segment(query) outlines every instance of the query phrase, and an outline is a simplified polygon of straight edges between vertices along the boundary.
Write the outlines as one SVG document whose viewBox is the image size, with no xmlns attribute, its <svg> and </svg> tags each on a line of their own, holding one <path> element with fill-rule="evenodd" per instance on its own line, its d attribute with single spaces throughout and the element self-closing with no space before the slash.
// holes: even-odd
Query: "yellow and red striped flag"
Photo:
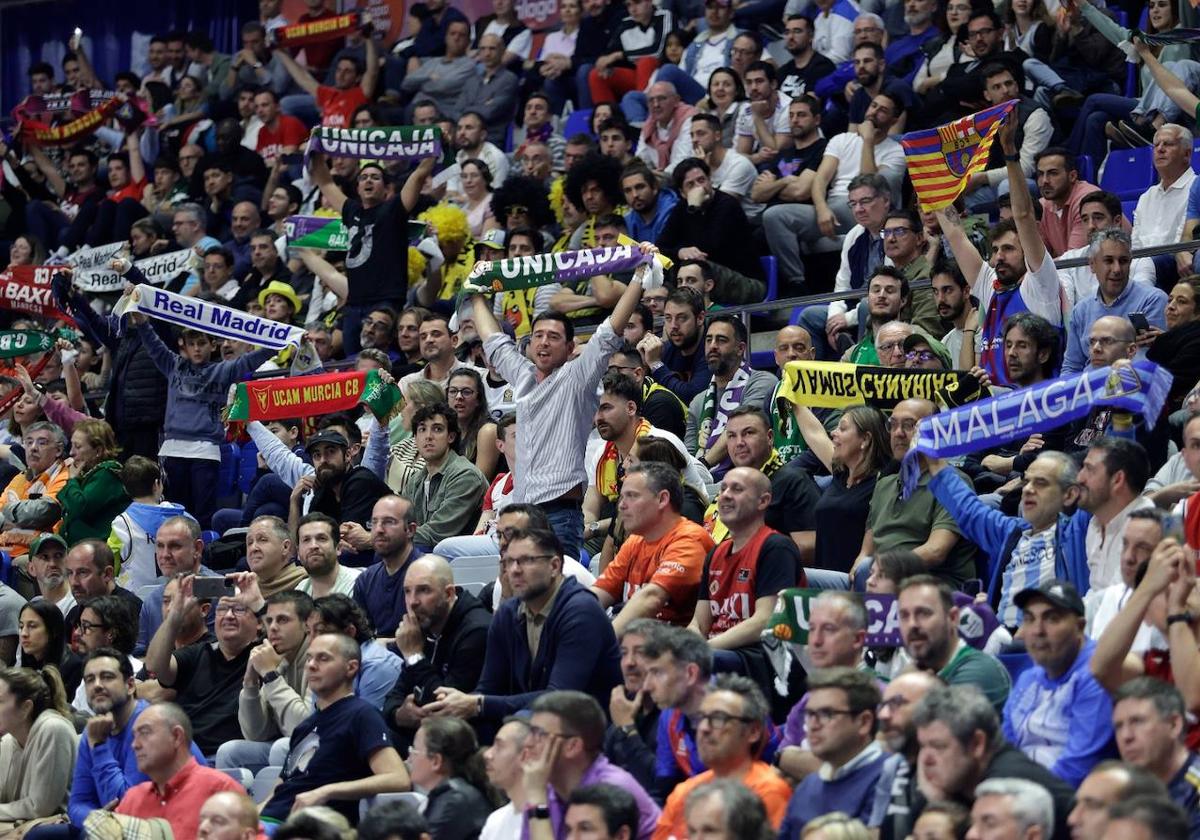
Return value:
<svg viewBox="0 0 1200 840">
<path fill-rule="evenodd" d="M 1017 100 L 1011 100 L 938 127 L 908 133 L 902 136 L 900 141 L 905 153 L 908 171 L 923 210 L 930 211 L 942 209 L 951 205 L 964 189 L 969 178 L 987 168 L 990 150 L 1004 119 L 1017 106 Z"/>
</svg>

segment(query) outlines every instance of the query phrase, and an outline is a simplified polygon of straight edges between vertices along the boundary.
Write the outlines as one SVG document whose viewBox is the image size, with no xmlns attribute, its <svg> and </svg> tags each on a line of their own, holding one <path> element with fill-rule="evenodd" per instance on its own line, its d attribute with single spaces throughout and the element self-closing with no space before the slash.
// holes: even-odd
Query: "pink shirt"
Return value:
<svg viewBox="0 0 1200 840">
<path fill-rule="evenodd" d="M 170 824 L 175 840 L 195 840 L 198 831 L 200 810 L 204 802 L 213 794 L 226 791 L 245 793 L 245 788 L 224 773 L 198 764 L 194 757 L 189 757 L 188 761 L 167 783 L 161 794 L 153 781 L 143 782 L 128 790 L 115 810 L 119 813 L 145 819 L 162 818 Z"/>
<path fill-rule="evenodd" d="M 1086 229 L 1080 217 L 1080 202 L 1086 195 L 1099 189 L 1095 185 L 1079 180 L 1070 193 L 1064 207 L 1060 211 L 1053 202 L 1043 198 L 1039 199 L 1042 206 L 1042 217 L 1038 224 L 1039 231 L 1048 251 L 1055 259 L 1066 251 L 1082 247 L 1088 244 Z"/>
</svg>

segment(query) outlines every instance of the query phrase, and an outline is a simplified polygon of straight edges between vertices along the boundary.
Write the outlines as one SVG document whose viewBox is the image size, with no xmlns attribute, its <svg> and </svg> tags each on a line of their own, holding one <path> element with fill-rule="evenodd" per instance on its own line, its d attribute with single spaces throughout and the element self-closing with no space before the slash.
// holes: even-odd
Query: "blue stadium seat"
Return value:
<svg viewBox="0 0 1200 840">
<path fill-rule="evenodd" d="M 7 585 L 11 585 L 12 581 L 12 559 L 10 554 L 4 551 L 0 551 L 0 581 Z"/>
<path fill-rule="evenodd" d="M 218 476 L 217 498 L 222 499 L 232 496 L 237 492 L 237 480 L 238 463 L 240 448 L 236 443 L 225 443 L 220 446 L 221 461 Z"/>
<path fill-rule="evenodd" d="M 562 134 L 564 138 L 568 138 L 578 133 L 586 133 L 590 134 L 590 121 L 592 113 L 592 109 L 580 109 L 572 112 L 567 118 L 562 129 Z"/>
<path fill-rule="evenodd" d="M 1090 156 L 1081 154 L 1077 156 L 1077 171 L 1079 180 L 1094 183 L 1095 171 L 1094 164 Z"/>
<path fill-rule="evenodd" d="M 1101 176 L 1100 187 L 1113 193 L 1123 200 L 1131 198 L 1135 199 L 1157 180 L 1157 175 L 1153 167 L 1152 159 L 1153 151 L 1152 147 L 1146 146 L 1135 149 L 1112 150 L 1109 154 Z"/>
<path fill-rule="evenodd" d="M 205 530 L 201 532 L 201 539 L 206 547 L 217 541 L 221 537 L 220 533 L 214 530 Z"/>
<path fill-rule="evenodd" d="M 1011 679 L 1015 683 L 1019 675 L 1033 664 L 1031 657 L 1026 653 L 1003 653 L 998 656 L 1001 663 L 1008 671 Z"/>
<path fill-rule="evenodd" d="M 1134 220 L 1134 213 L 1137 203 L 1136 199 L 1122 200 L 1122 209 L 1125 216 L 1130 222 L 1132 224 Z"/>
<path fill-rule="evenodd" d="M 239 490 L 244 494 L 248 494 L 254 482 L 258 467 L 257 460 L 258 450 L 256 445 L 252 440 L 240 446 L 237 482 Z"/>
<path fill-rule="evenodd" d="M 778 300 L 778 274 L 777 259 L 773 256 L 765 256 L 760 258 L 760 261 L 766 281 L 766 293 L 763 301 L 767 302 Z"/>
<path fill-rule="evenodd" d="M 510 121 L 509 122 L 506 129 L 503 152 L 510 153 L 514 150 L 514 135 L 515 127 L 514 122 Z"/>
</svg>

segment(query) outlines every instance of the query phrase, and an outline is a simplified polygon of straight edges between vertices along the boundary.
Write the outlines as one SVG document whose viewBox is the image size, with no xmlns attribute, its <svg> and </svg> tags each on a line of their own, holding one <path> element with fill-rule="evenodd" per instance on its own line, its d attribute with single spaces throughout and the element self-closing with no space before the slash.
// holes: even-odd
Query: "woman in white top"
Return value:
<svg viewBox="0 0 1200 840">
<path fill-rule="evenodd" d="M 488 231 L 498 227 L 491 208 L 492 191 L 491 190 L 492 174 L 486 163 L 478 159 L 468 159 L 461 164 L 460 168 L 464 199 L 461 206 L 466 213 L 472 238 L 477 242 Z"/>
<path fill-rule="evenodd" d="M 960 32 L 965 35 L 964 27 L 971 15 L 973 6 L 970 0 L 949 0 L 945 12 L 948 35 L 946 41 L 938 52 L 918 69 L 913 81 L 914 90 L 919 94 L 925 95 L 943 82 L 950 65 L 971 61 L 973 57 L 967 39 L 959 37 Z"/>
</svg>

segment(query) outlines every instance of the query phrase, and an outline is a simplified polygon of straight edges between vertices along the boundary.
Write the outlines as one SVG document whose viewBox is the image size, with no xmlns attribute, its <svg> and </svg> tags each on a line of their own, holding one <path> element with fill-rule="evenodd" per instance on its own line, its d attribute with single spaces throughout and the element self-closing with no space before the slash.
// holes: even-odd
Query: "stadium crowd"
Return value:
<svg viewBox="0 0 1200 840">
<path fill-rule="evenodd" d="M 345 840 L 729 839 L 834 840 L 1118 840 L 1200 838 L 1200 277 L 1193 248 L 1133 258 L 1134 249 L 1192 241 L 1200 219 L 1192 130 L 1200 116 L 1200 68 L 1189 40 L 1153 37 L 1196 24 L 1193 3 L 1035 0 L 559 0 L 560 25 L 531 33 L 507 0 L 474 22 L 444 0 L 412 5 L 404 38 L 391 44 L 364 18 L 346 28 L 326 0 L 308 0 L 298 22 L 262 0 L 230 56 L 199 31 L 151 37 L 145 66 L 100 79 L 76 33 L 62 66 L 29 66 L 30 114 L 60 95 L 99 90 L 142 113 L 113 115 L 66 145 L 22 125 L 0 148 L 8 284 L 47 286 L 48 296 L 0 300 L 0 403 L 0 837 Z M 944 459 L 921 446 L 928 419 L 987 397 L 1041 393 L 1104 369 L 1110 383 L 1150 376 L 1156 365 L 1174 376 L 1161 410 L 1143 414 L 1097 399 L 1081 416 Z M 952 393 L 830 408 L 785 399 L 797 363 L 840 361 L 896 377 L 958 372 Z M 944 210 L 922 211 L 900 135 L 935 128 L 944 163 L 977 129 L 968 116 L 1015 100 L 985 161 Z M 235 408 L 248 383 L 296 384 L 320 366 L 402 394 L 394 412 L 322 410 L 319 396 L 274 419 L 244 419 Z M 501 259 L 618 246 L 642 260 L 637 269 L 482 293 L 476 281 Z M 314 128 L 439 127 L 442 155 L 399 160 L 301 154 Z M 245 323 L 304 337 L 284 350 L 129 304 L 137 283 L 245 316 Z M 744 319 L 729 306 L 833 290 L 838 299 Z M 1121 182 L 1134 152 L 1154 170 L 1120 195 L 1088 181 Z M 306 247 L 295 216 L 331 223 L 341 237 Z M 293 25 L 323 21 L 337 34 L 287 45 Z"/>
</svg>

